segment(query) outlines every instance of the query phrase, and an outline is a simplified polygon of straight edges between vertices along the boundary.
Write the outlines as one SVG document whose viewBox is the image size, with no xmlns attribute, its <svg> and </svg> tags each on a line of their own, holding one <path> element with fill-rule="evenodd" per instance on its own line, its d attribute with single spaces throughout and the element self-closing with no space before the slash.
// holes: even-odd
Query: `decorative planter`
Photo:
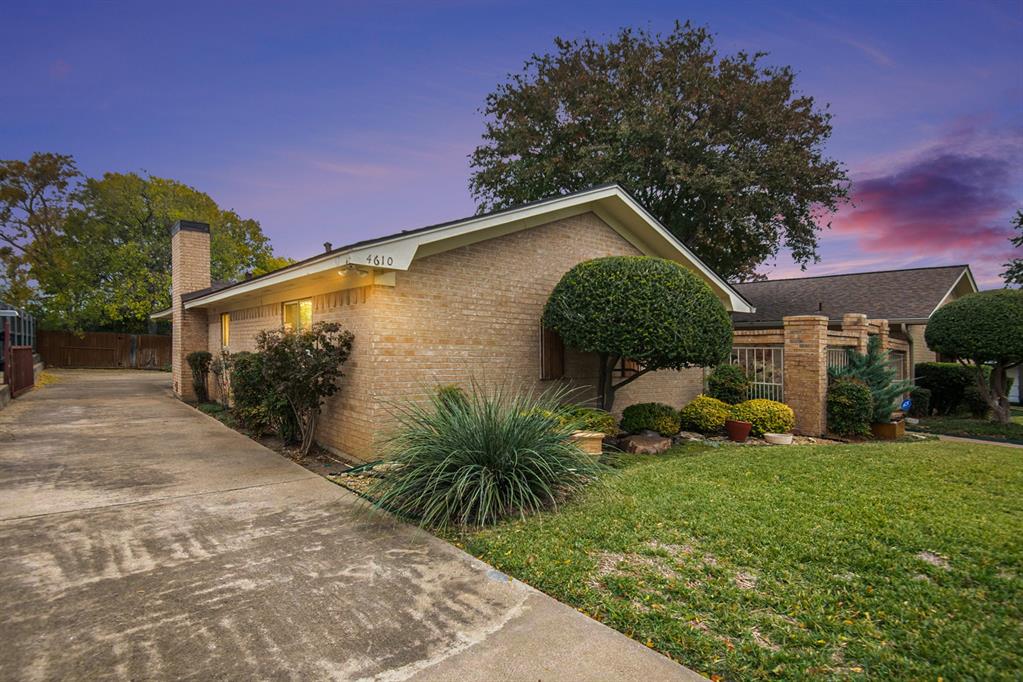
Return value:
<svg viewBox="0 0 1023 682">
<path fill-rule="evenodd" d="M 596 456 L 601 456 L 603 449 L 603 445 L 604 433 L 592 431 L 578 431 L 573 433 L 571 437 L 573 442 L 584 452 Z"/>
<path fill-rule="evenodd" d="M 745 421 L 728 419 L 725 423 L 725 428 L 729 439 L 734 442 L 746 442 L 752 428 L 752 423 Z"/>
<path fill-rule="evenodd" d="M 884 423 L 872 423 L 870 426 L 872 434 L 875 438 L 883 440 L 895 440 L 901 438 L 905 433 L 905 421 L 901 420 L 899 421 Z"/>
<path fill-rule="evenodd" d="M 768 443 L 776 445 L 791 445 L 793 441 L 793 434 L 789 433 L 780 434 L 776 433 L 764 433 L 764 440 Z"/>
</svg>

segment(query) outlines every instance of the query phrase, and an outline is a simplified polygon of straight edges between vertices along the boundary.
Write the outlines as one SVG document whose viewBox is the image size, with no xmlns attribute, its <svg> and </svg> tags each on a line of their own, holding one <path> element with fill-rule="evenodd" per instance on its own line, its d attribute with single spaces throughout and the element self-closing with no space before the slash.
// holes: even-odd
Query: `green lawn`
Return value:
<svg viewBox="0 0 1023 682">
<path fill-rule="evenodd" d="M 1004 425 L 988 420 L 971 418 L 963 415 L 947 416 L 937 416 L 921 418 L 919 424 L 908 426 L 911 430 L 929 433 L 1000 440 L 1023 443 L 1023 414 L 1017 413 L 1014 407 L 1011 416 L 1011 423 Z"/>
<path fill-rule="evenodd" d="M 1023 454 L 1012 448 L 930 441 L 924 443 L 846 446 L 680 448 L 660 457 L 637 458 L 561 510 L 458 537 L 458 542 L 480 558 L 704 674 L 730 680 L 823 678 L 926 679 L 1016 679 L 1023 666 Z"/>
</svg>

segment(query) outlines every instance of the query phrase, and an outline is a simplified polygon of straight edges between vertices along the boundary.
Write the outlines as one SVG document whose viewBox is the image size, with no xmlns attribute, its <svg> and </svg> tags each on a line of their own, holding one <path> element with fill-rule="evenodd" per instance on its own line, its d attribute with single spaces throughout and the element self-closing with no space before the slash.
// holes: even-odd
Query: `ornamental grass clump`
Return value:
<svg viewBox="0 0 1023 682">
<path fill-rule="evenodd" d="M 481 527 L 511 516 L 521 516 L 552 507 L 596 478 L 602 467 L 591 455 L 587 455 L 570 439 L 576 425 L 559 420 L 559 405 L 567 394 L 564 389 L 555 389 L 536 395 L 501 386 L 488 391 L 475 383 L 463 402 L 448 400 L 436 392 L 427 403 L 405 402 L 394 408 L 398 429 L 388 443 L 388 472 L 366 492 L 377 506 L 430 527 L 451 526 Z"/>
</svg>

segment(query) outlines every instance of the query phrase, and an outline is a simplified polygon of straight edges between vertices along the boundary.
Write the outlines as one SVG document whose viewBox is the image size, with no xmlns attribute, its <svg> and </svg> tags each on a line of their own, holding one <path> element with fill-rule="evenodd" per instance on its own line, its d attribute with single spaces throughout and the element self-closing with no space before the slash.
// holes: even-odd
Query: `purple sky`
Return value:
<svg viewBox="0 0 1023 682">
<path fill-rule="evenodd" d="M 982 286 L 997 286 L 1002 263 L 1009 258 L 1009 219 L 1023 199 L 1023 0 L 901 3 L 727 2 L 458 2 L 219 3 L 70 2 L 6 2 L 0 57 L 0 158 L 25 158 L 34 150 L 73 153 L 85 173 L 140 170 L 181 180 L 210 193 L 219 204 L 260 220 L 278 252 L 297 258 L 313 254 L 326 239 L 338 244 L 472 214 L 467 158 L 483 130 L 478 109 L 487 93 L 532 52 L 548 50 L 554 37 L 604 36 L 627 24 L 668 31 L 676 17 L 707 25 L 717 34 L 719 50 L 767 50 L 769 63 L 793 65 L 801 90 L 832 106 L 835 130 L 828 152 L 849 166 L 856 206 L 845 208 L 822 238 L 821 260 L 807 274 L 970 262 Z M 797 276 L 798 268 L 782 256 L 769 276 Z"/>
</svg>

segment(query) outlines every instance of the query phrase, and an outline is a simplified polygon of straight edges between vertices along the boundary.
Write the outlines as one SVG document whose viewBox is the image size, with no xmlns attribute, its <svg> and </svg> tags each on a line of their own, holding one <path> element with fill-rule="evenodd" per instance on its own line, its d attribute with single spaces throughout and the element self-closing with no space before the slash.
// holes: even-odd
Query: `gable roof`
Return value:
<svg viewBox="0 0 1023 682">
<path fill-rule="evenodd" d="M 840 320 L 845 313 L 862 313 L 873 319 L 885 319 L 896 322 L 925 322 L 959 285 L 975 292 L 977 287 L 968 265 L 946 266 L 819 276 L 734 284 L 736 289 L 756 306 L 755 313 L 733 313 L 733 319 L 737 325 L 780 323 L 783 317 L 793 315 L 826 315 L 833 320 Z"/>
<path fill-rule="evenodd" d="M 415 258 L 438 253 L 574 215 L 593 212 L 642 253 L 682 262 L 692 267 L 733 311 L 753 312 L 754 308 L 740 293 L 704 263 L 662 225 L 619 185 L 611 184 L 589 188 L 581 191 L 443 223 L 413 229 L 382 237 L 355 242 L 306 259 L 267 274 L 223 286 L 217 286 L 183 295 L 186 308 L 201 307 L 239 295 L 251 293 L 305 276 L 351 266 L 355 266 L 394 271 L 407 270 Z M 166 317 L 169 311 L 162 311 L 152 317 Z"/>
</svg>

